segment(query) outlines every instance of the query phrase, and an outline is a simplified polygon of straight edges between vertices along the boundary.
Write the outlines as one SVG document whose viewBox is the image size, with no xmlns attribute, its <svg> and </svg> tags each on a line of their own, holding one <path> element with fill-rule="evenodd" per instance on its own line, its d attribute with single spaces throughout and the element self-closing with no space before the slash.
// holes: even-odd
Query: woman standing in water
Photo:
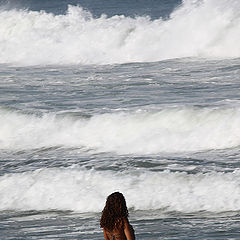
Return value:
<svg viewBox="0 0 240 240">
<path fill-rule="evenodd" d="M 100 221 L 100 225 L 103 229 L 104 235 L 105 240 L 135 240 L 134 230 L 133 229 L 128 220 L 128 210 L 127 208 L 125 199 L 122 193 L 116 192 L 115 192 L 108 196 L 108 197 L 104 208 L 102 212 L 101 220 Z"/>
</svg>

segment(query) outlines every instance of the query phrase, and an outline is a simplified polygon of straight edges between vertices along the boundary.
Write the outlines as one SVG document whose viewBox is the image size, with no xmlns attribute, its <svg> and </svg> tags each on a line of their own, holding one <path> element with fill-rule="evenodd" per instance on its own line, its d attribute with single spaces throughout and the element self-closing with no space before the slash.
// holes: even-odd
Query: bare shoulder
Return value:
<svg viewBox="0 0 240 240">
<path fill-rule="evenodd" d="M 104 238 L 106 240 L 110 240 L 109 235 L 105 228 L 103 228 Z"/>
<path fill-rule="evenodd" d="M 124 217 L 123 216 L 122 220 L 124 224 L 125 226 L 125 224 L 129 224 L 129 222 L 128 218 Z"/>
</svg>

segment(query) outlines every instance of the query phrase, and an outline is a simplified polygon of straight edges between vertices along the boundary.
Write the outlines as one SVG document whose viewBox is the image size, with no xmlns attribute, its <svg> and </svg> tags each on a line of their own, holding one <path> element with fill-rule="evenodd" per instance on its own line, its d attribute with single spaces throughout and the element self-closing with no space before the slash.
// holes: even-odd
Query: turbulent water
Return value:
<svg viewBox="0 0 240 240">
<path fill-rule="evenodd" d="M 239 1 L 233 0 L 218 0 L 200 1 L 186 0 L 183 4 L 170 14 L 170 18 L 166 20 L 160 18 L 153 20 L 148 16 L 137 16 L 133 18 L 123 15 L 116 15 L 109 17 L 104 13 L 99 17 L 94 17 L 89 11 L 77 6 L 69 5 L 65 14 L 61 15 L 55 15 L 44 11 L 12 10 L 2 10 L 0 16 L 1 25 L 0 30 L 1 54 L 0 63 L 15 63 L 31 65 L 36 64 L 105 64 L 135 62 L 145 62 L 158 61 L 167 59 L 189 57 L 209 57 L 234 58 L 240 56 L 240 48 L 237 44 L 240 40 L 240 30 Z"/>
<path fill-rule="evenodd" d="M 216 0 L 154 1 L 74 0 L 48 1 L 25 0 L 19 1 L 1 1 L 0 11 L 0 239 L 104 239 L 99 224 L 99 219 L 107 196 L 114 191 L 121 191 L 126 198 L 130 214 L 130 221 L 134 227 L 137 239 L 163 239 L 167 240 L 206 239 L 239 239 L 240 203 L 240 58 L 240 2 L 235 0 Z"/>
</svg>

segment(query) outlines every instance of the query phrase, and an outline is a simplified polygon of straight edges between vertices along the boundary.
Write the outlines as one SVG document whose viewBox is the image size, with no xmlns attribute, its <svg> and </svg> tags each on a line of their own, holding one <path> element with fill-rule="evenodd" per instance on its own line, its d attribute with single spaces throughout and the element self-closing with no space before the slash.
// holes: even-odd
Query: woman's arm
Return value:
<svg viewBox="0 0 240 240">
<path fill-rule="evenodd" d="M 131 226 L 128 220 L 129 219 L 124 218 L 124 232 L 127 239 L 128 240 L 135 240 L 135 236 L 133 227 Z"/>
</svg>

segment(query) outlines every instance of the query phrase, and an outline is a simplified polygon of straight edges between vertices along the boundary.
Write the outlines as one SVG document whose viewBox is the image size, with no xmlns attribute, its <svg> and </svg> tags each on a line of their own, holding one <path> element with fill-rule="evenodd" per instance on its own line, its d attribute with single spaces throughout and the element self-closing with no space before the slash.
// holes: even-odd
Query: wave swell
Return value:
<svg viewBox="0 0 240 240">
<path fill-rule="evenodd" d="M 235 58 L 240 57 L 240 2 L 233 0 L 184 0 L 181 6 L 175 10 L 167 20 L 160 19 L 152 20 L 147 16 L 132 18 L 124 16 L 118 16 L 108 17 L 103 14 L 100 18 L 95 18 L 87 11 L 78 6 L 69 6 L 68 10 L 65 15 L 56 15 L 42 11 L 14 10 L 0 10 L 0 63 L 27 65 L 56 64 L 107 64 L 133 62 L 137 62 L 158 61 L 166 59 L 189 57 L 224 58 Z"/>
</svg>

